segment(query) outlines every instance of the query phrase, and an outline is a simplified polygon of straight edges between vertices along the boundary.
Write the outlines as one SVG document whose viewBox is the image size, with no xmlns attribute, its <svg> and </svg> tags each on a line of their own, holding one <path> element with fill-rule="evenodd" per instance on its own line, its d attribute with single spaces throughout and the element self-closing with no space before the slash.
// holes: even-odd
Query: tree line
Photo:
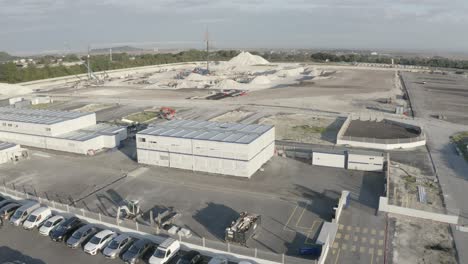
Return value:
<svg viewBox="0 0 468 264">
<path fill-rule="evenodd" d="M 46 56 L 42 57 L 37 60 L 40 66 L 31 64 L 26 68 L 19 68 L 12 62 L 0 64 L 0 82 L 16 83 L 87 73 L 86 65 L 62 66 L 64 65 L 52 66 L 60 57 L 64 62 L 85 61 L 86 57 L 79 58 L 78 56 L 71 54 L 64 57 Z M 107 55 L 91 55 L 91 69 L 96 72 L 143 66 L 194 61 L 204 61 L 207 57 L 206 51 L 194 50 L 189 50 L 176 53 L 147 54 L 135 55 L 124 53 L 113 54 L 112 63 Z M 350 54 L 338 55 L 331 53 L 320 52 L 311 54 L 307 52 L 266 52 L 262 53 L 258 52 L 251 52 L 254 54 L 259 55 L 272 62 L 332 62 L 355 63 L 381 63 L 390 64 L 392 58 L 388 56 L 364 54 Z M 468 61 L 464 60 L 453 60 L 441 57 L 426 58 L 412 57 L 394 57 L 395 64 L 459 69 L 464 70 L 468 70 Z M 211 51 L 208 58 L 213 61 L 219 61 L 228 60 L 238 55 L 240 51 L 232 50 Z"/>
</svg>

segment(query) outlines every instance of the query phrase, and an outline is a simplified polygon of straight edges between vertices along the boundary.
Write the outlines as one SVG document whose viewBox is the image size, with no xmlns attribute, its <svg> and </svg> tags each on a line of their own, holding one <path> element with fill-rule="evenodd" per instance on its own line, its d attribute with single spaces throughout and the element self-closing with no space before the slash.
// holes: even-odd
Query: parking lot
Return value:
<svg viewBox="0 0 468 264">
<path fill-rule="evenodd" d="M 208 240 L 223 241 L 225 228 L 243 211 L 262 215 L 261 230 L 247 243 L 248 247 L 270 252 L 297 255 L 299 249 L 313 244 L 323 221 L 331 221 L 332 211 L 342 190 L 350 190 L 352 199 L 350 215 L 347 225 L 364 226 L 372 225 L 381 228 L 382 220 L 375 216 L 379 196 L 383 191 L 383 175 L 379 173 L 371 173 L 332 168 L 312 166 L 307 162 L 285 158 L 275 157 L 264 166 L 264 171 L 259 171 L 249 180 L 160 167 L 143 167 L 131 160 L 124 149 L 100 154 L 94 157 L 88 157 L 33 150 L 30 159 L 14 164 L 5 164 L 0 167 L 0 181 L 5 182 L 8 186 L 23 190 L 66 203 L 76 202 L 76 206 L 111 216 L 115 216 L 118 203 L 123 199 L 135 199 L 140 201 L 143 212 L 155 211 L 171 207 L 182 215 L 176 222 L 177 225 L 190 229 L 195 236 L 204 237 Z"/>
<path fill-rule="evenodd" d="M 457 75 L 451 75 L 416 73 L 402 73 L 404 82 L 413 101 L 412 106 L 416 116 L 421 117 L 429 117 L 438 118 L 439 115 L 446 117 L 447 121 L 468 125 L 468 118 L 466 114 L 468 90 L 468 79 Z"/>
</svg>

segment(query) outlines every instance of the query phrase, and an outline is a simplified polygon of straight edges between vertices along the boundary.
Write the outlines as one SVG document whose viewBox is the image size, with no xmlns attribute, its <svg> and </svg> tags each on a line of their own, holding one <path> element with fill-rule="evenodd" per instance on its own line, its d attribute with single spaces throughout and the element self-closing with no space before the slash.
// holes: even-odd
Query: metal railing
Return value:
<svg viewBox="0 0 468 264">
<path fill-rule="evenodd" d="M 53 209 L 59 210 L 78 217 L 85 217 L 90 218 L 103 225 L 110 225 L 122 227 L 139 232 L 143 232 L 152 235 L 162 235 L 166 237 L 172 237 L 186 243 L 203 247 L 208 251 L 211 249 L 215 250 L 224 251 L 230 253 L 272 262 L 298 264 L 309 263 L 312 261 L 297 256 L 293 256 L 260 250 L 255 248 L 249 248 L 235 244 L 231 244 L 220 241 L 211 240 L 193 235 L 189 237 L 184 237 L 177 235 L 170 235 L 167 231 L 157 228 L 142 220 L 135 221 L 126 219 L 120 219 L 99 213 L 90 211 L 83 208 L 79 208 L 66 204 L 40 197 L 34 195 L 22 188 L 22 190 L 11 189 L 4 185 L 0 187 L 0 194 L 16 197 L 22 199 L 28 199 L 35 200 Z"/>
</svg>

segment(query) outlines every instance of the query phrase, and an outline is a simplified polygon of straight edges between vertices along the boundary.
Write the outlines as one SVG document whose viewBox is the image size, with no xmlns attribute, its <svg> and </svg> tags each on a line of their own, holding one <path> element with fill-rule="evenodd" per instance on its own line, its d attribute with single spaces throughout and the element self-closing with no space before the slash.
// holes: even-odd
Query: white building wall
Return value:
<svg viewBox="0 0 468 264">
<path fill-rule="evenodd" d="M 274 142 L 271 143 L 271 144 L 266 147 L 255 157 L 248 163 L 248 170 L 247 177 L 250 177 L 249 178 L 259 169 L 269 160 L 274 156 L 275 146 Z"/>
<path fill-rule="evenodd" d="M 334 154 L 317 152 L 313 152 L 312 157 L 312 165 L 324 166 L 331 167 L 341 168 L 345 168 L 345 157 L 344 153 L 342 154 Z"/>
<path fill-rule="evenodd" d="M 366 171 L 381 171 L 383 170 L 384 162 L 384 157 L 380 155 L 381 156 L 374 155 L 358 154 L 348 153 L 348 160 L 347 167 L 348 169 Z"/>
<path fill-rule="evenodd" d="M 5 162 L 10 162 L 15 155 L 19 155 L 21 150 L 21 149 L 20 145 L 16 145 L 12 147 L 11 148 L 0 150 L 0 164 L 7 163 Z"/>
<path fill-rule="evenodd" d="M 249 144 L 249 151 L 248 158 L 249 160 L 256 156 L 260 150 L 261 150 L 268 146 L 273 142 L 275 141 L 275 129 L 273 126 L 270 130 L 263 134 L 258 138 L 254 141 Z"/>
<path fill-rule="evenodd" d="M 116 144 L 120 143 L 116 136 L 106 136 L 102 135 L 85 141 L 79 141 L 67 139 L 52 137 L 48 137 L 37 135 L 32 135 L 0 131 L 0 141 L 10 142 L 27 146 L 61 151 L 82 154 L 87 154 L 89 150 L 99 150 L 105 148 L 113 148 L 117 146 Z"/>
<path fill-rule="evenodd" d="M 81 129 L 92 126 L 96 124 L 96 114 L 94 113 L 89 113 L 91 114 L 87 115 L 77 118 L 54 124 L 51 127 L 51 134 L 49 135 L 55 136 L 67 133 L 73 131 Z"/>
</svg>

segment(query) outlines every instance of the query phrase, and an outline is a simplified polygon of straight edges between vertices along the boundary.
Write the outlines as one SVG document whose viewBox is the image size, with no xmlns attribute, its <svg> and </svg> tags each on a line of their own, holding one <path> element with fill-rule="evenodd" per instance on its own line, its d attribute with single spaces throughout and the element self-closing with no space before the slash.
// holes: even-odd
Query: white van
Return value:
<svg viewBox="0 0 468 264">
<path fill-rule="evenodd" d="M 172 238 L 168 238 L 160 244 L 154 252 L 152 256 L 150 257 L 149 262 L 151 264 L 165 264 L 169 262 L 178 252 L 180 249 L 180 242 Z"/>
<path fill-rule="evenodd" d="M 10 223 L 16 226 L 18 226 L 35 210 L 40 207 L 40 204 L 36 201 L 27 201 L 24 205 L 17 209 L 14 214 L 10 219 Z"/>
<path fill-rule="evenodd" d="M 52 212 L 50 208 L 46 207 L 40 207 L 32 212 L 24 223 L 23 226 L 24 228 L 29 230 L 39 226 L 52 216 Z"/>
</svg>

